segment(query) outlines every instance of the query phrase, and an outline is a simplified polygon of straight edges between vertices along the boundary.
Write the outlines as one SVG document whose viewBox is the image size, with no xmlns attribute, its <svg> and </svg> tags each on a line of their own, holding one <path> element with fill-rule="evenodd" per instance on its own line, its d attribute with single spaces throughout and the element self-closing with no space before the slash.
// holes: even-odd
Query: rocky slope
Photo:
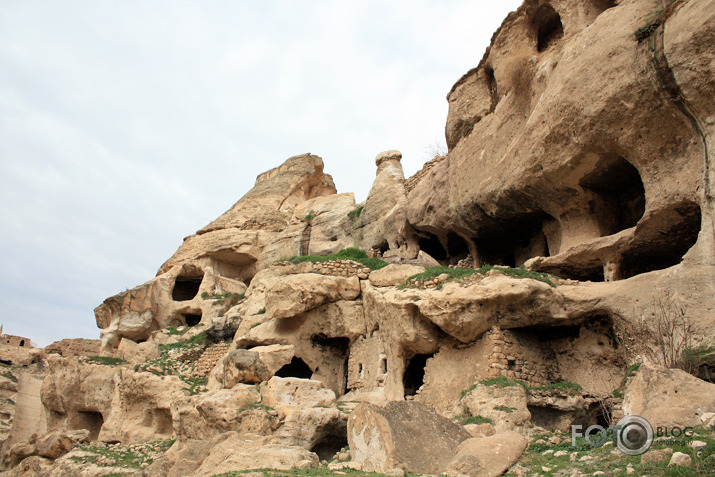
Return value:
<svg viewBox="0 0 715 477">
<path fill-rule="evenodd" d="M 126 471 L 136 475 L 214 475 L 260 468 L 284 469 L 349 468 L 391 474 L 499 475 L 511 468 L 525 475 L 542 464 L 533 453 L 543 435 L 569 431 L 572 425 L 604 425 L 635 413 L 657 426 L 691 426 L 706 435 L 713 423 L 715 385 L 670 367 L 680 366 L 708 378 L 708 365 L 692 361 L 713 346 L 715 315 L 715 233 L 711 184 L 715 112 L 715 0 L 676 1 L 528 0 L 501 25 L 479 65 L 465 74 L 450 90 L 446 135 L 449 151 L 405 181 L 398 150 L 376 156 L 376 178 L 365 203 L 356 204 L 353 194 L 338 194 L 321 158 L 306 153 L 258 177 L 254 188 L 219 218 L 186 239 L 150 281 L 104 300 L 95 310 L 102 343 L 60 343 L 42 356 L 42 398 L 48 432 L 12 439 L 12 412 L 8 412 L 8 439 L 3 448 L 5 475 L 102 475 Z M 697 470 L 708 469 L 709 442 L 689 458 Z M 13 383 L 3 382 L 7 393 L 17 392 Z"/>
</svg>

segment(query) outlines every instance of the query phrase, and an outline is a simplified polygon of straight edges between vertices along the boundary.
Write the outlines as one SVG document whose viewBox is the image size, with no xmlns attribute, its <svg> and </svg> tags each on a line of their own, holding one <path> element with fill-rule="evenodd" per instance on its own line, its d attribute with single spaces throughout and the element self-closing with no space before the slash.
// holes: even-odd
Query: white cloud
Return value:
<svg viewBox="0 0 715 477">
<path fill-rule="evenodd" d="M 478 63 L 491 35 L 517 1 L 490 3 L 467 1 L 286 1 L 245 2 L 215 1 L 126 1 L 122 3 L 90 0 L 51 2 L 10 0 L 0 3 L 0 166 L 0 245 L 5 252 L 0 298 L 4 304 L 0 316 L 6 332 L 24 335 L 43 345 L 63 337 L 98 337 L 91 310 L 108 296 L 149 279 L 185 237 L 215 218 L 249 190 L 258 174 L 293 155 L 308 152 L 321 155 L 341 192 L 353 191 L 363 200 L 375 175 L 374 156 L 385 149 L 402 149 L 406 174 L 414 173 L 428 158 L 426 147 L 442 139 L 447 110 L 445 95 L 460 75 Z"/>
</svg>

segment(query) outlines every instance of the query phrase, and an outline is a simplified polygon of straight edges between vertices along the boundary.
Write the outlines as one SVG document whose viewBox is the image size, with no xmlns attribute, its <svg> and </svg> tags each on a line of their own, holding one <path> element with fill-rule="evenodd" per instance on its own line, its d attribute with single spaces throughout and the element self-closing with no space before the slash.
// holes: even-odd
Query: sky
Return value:
<svg viewBox="0 0 715 477">
<path fill-rule="evenodd" d="M 460 76 L 478 64 L 495 30 L 520 1 L 403 0 L 299 1 L 67 0 L 63 1 L 1 0 L 0 5 L 0 245 L 3 266 L 0 275 L 0 321 L 6 333 L 29 337 L 41 347 L 63 338 L 99 338 L 93 311 L 104 299 L 149 280 L 187 237 L 223 213 L 253 186 L 256 176 L 295 155 L 309 152 L 321 156 L 340 193 L 354 191 L 358 202 L 364 200 L 375 176 L 374 156 L 387 149 L 401 150 L 406 177 L 414 173 L 445 144 L 446 95 Z"/>
</svg>

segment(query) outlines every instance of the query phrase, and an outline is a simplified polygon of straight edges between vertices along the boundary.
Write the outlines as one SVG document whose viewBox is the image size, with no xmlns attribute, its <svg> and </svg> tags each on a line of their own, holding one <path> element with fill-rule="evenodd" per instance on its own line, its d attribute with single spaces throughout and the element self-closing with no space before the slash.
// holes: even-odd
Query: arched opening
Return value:
<svg viewBox="0 0 715 477">
<path fill-rule="evenodd" d="M 336 394 L 341 395 L 345 393 L 347 389 L 348 377 L 349 372 L 348 363 L 350 352 L 350 339 L 346 337 L 336 337 L 330 338 L 321 333 L 312 336 L 311 341 L 312 345 L 319 348 L 330 355 L 331 366 L 335 367 L 333 372 L 336 377 L 337 390 Z"/>
<path fill-rule="evenodd" d="M 529 214 L 493 222 L 490 226 L 485 228 L 475 241 L 481 264 L 499 265 L 513 267 L 520 266 L 530 258 L 538 256 L 549 256 L 549 249 L 547 240 L 542 230 L 544 222 L 554 218 L 543 212 L 536 212 Z"/>
<path fill-rule="evenodd" d="M 617 155 L 608 155 L 600 159 L 595 165 L 592 172 L 586 175 L 579 181 L 579 185 L 592 193 L 592 199 L 590 205 L 591 211 L 598 219 L 601 236 L 608 236 L 636 225 L 643 215 L 645 210 L 645 192 L 641 177 L 637 169 L 625 159 Z"/>
<path fill-rule="evenodd" d="M 293 377 L 293 378 L 310 379 L 312 376 L 313 372 L 310 368 L 301 358 L 294 356 L 290 363 L 286 364 L 275 373 L 275 376 L 286 378 Z"/>
<path fill-rule="evenodd" d="M 639 274 L 671 267 L 681 262 L 684 256 L 696 243 L 701 227 L 701 210 L 699 205 L 688 201 L 656 213 L 649 217 L 645 223 L 639 226 L 636 237 L 629 250 L 623 253 L 620 268 L 620 278 L 625 279 Z"/>
<path fill-rule="evenodd" d="M 190 313 L 184 314 L 182 315 L 185 323 L 187 327 L 193 327 L 197 325 L 201 322 L 202 316 L 201 310 L 197 313 Z"/>
<path fill-rule="evenodd" d="M 424 383 L 425 371 L 427 360 L 434 356 L 433 354 L 417 354 L 410 359 L 406 368 L 403 381 L 404 384 L 405 396 L 414 396 Z"/>
<path fill-rule="evenodd" d="M 448 254 L 452 262 L 456 262 L 460 259 L 465 258 L 469 253 L 469 248 L 467 242 L 461 236 L 454 232 L 450 231 L 447 235 L 447 248 Z"/>
<path fill-rule="evenodd" d="M 23 339 L 24 340 L 20 340 L 19 345 L 21 347 L 23 347 L 25 344 L 25 340 Z"/>
<path fill-rule="evenodd" d="M 549 48 L 554 42 L 562 37 L 564 32 L 560 16 L 550 4 L 542 4 L 536 11 L 531 22 L 536 35 L 537 43 L 537 51 L 542 52 Z"/>
<path fill-rule="evenodd" d="M 70 429 L 85 429 L 90 432 L 89 439 L 93 441 L 97 440 L 103 424 L 103 417 L 101 413 L 92 411 L 78 411 L 75 417 L 75 422 L 71 423 Z"/>
<path fill-rule="evenodd" d="M 310 451 L 316 453 L 321 461 L 331 461 L 342 449 L 348 445 L 347 434 L 347 427 L 339 423 L 332 423 L 317 431 L 319 437 L 310 448 Z"/>
<path fill-rule="evenodd" d="M 172 300 L 177 301 L 187 301 L 191 300 L 197 296 L 199 291 L 200 286 L 203 279 L 203 273 L 202 275 L 186 276 L 177 276 L 172 291 Z"/>
<path fill-rule="evenodd" d="M 431 256 L 433 258 L 438 261 L 444 261 L 447 257 L 447 252 L 437 236 L 423 231 L 419 231 L 420 236 L 419 243 L 420 249 Z"/>
</svg>

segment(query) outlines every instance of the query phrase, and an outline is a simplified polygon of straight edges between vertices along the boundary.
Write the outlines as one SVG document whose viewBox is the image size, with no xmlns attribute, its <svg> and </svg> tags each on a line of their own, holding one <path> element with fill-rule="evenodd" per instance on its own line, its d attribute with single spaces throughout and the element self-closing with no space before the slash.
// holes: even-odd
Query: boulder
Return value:
<svg viewBox="0 0 715 477">
<path fill-rule="evenodd" d="M 624 394 L 623 409 L 626 415 L 638 415 L 648 420 L 654 428 L 658 426 L 677 426 L 683 428 L 687 426 L 697 426 L 701 423 L 700 418 L 704 413 L 715 411 L 715 384 L 706 382 L 678 369 L 669 369 L 646 363 L 640 366 L 639 373 L 628 382 Z"/>
<path fill-rule="evenodd" d="M 266 366 L 260 359 L 259 354 L 250 350 L 241 349 L 230 351 L 222 360 L 222 366 L 223 374 L 219 379 L 222 383 L 224 388 L 231 388 L 238 383 L 256 384 L 268 380 L 272 375 Z"/>
<path fill-rule="evenodd" d="M 522 455 L 528 445 L 528 439 L 516 432 L 506 431 L 482 438 L 473 438 L 466 440 L 459 445 L 456 455 L 449 465 L 446 474 L 450 476 L 465 475 L 472 477 L 495 477 L 501 475 L 514 465 Z"/>
<path fill-rule="evenodd" d="M 384 408 L 366 403 L 360 403 L 348 418 L 348 439 L 352 460 L 360 464 L 364 471 L 385 473 L 388 469 L 401 468 L 408 472 L 416 473 L 439 474 L 446 468 L 456 453 L 460 443 L 471 438 L 470 434 L 460 426 L 441 416 L 423 404 L 416 402 L 389 402 Z"/>
<path fill-rule="evenodd" d="M 132 365 L 138 364 L 153 360 L 159 356 L 160 351 L 158 342 L 152 341 L 148 341 L 140 343 L 137 343 L 127 338 L 122 338 L 117 349 L 116 356 L 125 360 Z"/>
<path fill-rule="evenodd" d="M 509 386 L 503 387 L 478 384 L 475 388 L 465 395 L 460 403 L 464 415 L 473 416 L 481 416 L 491 420 L 497 432 L 512 430 L 523 431 L 532 417 L 527 407 L 527 394 L 523 386 Z"/>
<path fill-rule="evenodd" d="M 323 304 L 343 300 L 352 300 L 358 297 L 360 293 L 360 286 L 359 279 L 354 276 L 348 278 L 309 273 L 284 276 L 266 290 L 265 301 L 266 305 L 265 309 L 266 319 L 277 318 L 290 318 L 307 311 L 314 309 Z"/>
<path fill-rule="evenodd" d="M 391 264 L 379 270 L 372 271 L 369 275 L 369 279 L 371 284 L 376 287 L 381 287 L 396 286 L 402 284 L 410 277 L 425 271 L 424 267 L 413 265 L 407 265 Z"/>
<path fill-rule="evenodd" d="M 324 407 L 336 407 L 336 402 L 335 393 L 329 389 L 325 388 L 321 382 L 312 380 L 293 378 L 283 378 L 273 376 L 266 384 L 262 386 L 260 391 L 265 405 L 284 412 L 289 411 L 293 408 Z"/>
</svg>

